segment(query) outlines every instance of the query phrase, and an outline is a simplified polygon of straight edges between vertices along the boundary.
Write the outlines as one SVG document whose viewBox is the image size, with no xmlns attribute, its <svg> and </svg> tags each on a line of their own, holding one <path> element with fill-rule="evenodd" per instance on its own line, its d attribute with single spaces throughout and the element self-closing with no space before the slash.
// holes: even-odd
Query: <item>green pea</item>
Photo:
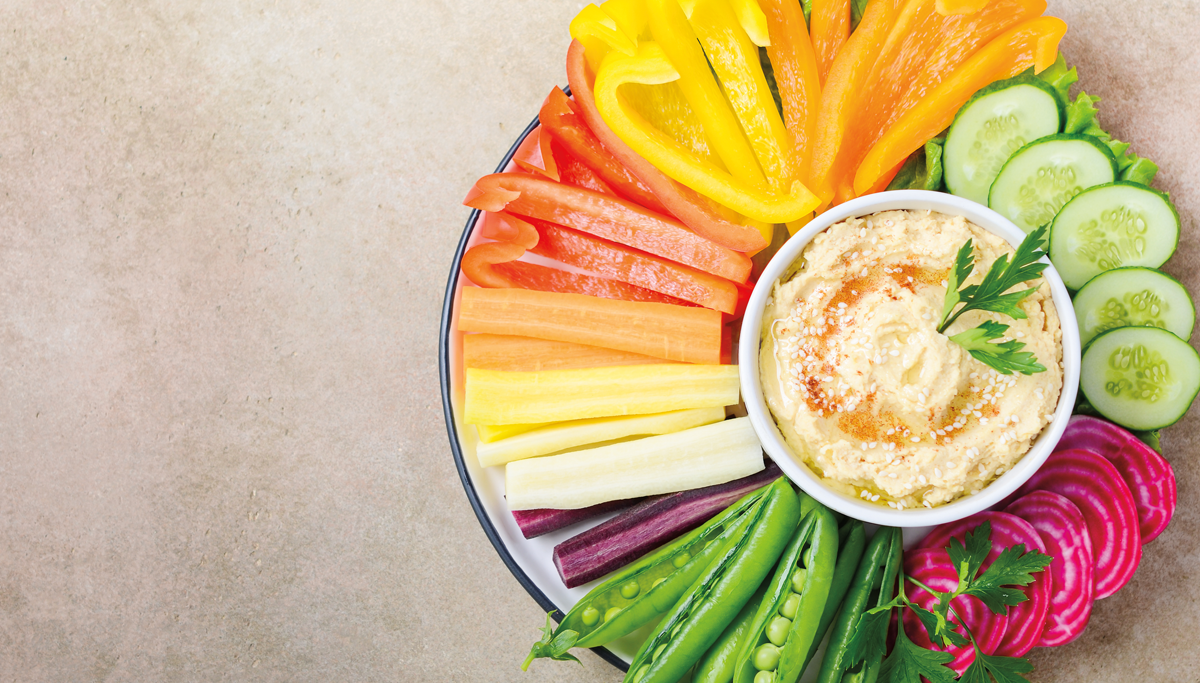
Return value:
<svg viewBox="0 0 1200 683">
<path fill-rule="evenodd" d="M 759 671 L 755 676 L 752 683 L 773 683 L 774 679 L 774 671 Z"/>
<path fill-rule="evenodd" d="M 622 586 L 620 589 L 620 594 L 627 599 L 634 599 L 640 592 L 640 587 L 637 581 L 630 581 Z"/>
<path fill-rule="evenodd" d="M 691 558 L 689 554 L 685 551 L 680 553 L 674 557 L 672 563 L 676 568 L 680 568 L 684 566 Z"/>
<path fill-rule="evenodd" d="M 682 627 L 682 622 L 675 625 L 670 632 L 669 637 L 674 639 L 678 634 Z"/>
<path fill-rule="evenodd" d="M 778 616 L 772 620 L 766 630 L 766 634 L 769 641 L 776 646 L 782 647 L 788 636 L 792 624 L 792 620 L 783 616 Z"/>
<path fill-rule="evenodd" d="M 802 593 L 807 576 L 807 570 L 803 568 L 799 568 L 793 573 L 791 581 L 792 590 L 797 593 Z"/>
<path fill-rule="evenodd" d="M 657 579 L 653 582 L 651 586 L 651 591 L 655 588 L 660 584 L 666 580 L 665 576 Z"/>
<path fill-rule="evenodd" d="M 657 660 L 661 656 L 662 652 L 666 649 L 668 643 L 663 643 L 656 648 L 653 653 L 651 659 L 653 661 Z"/>
<path fill-rule="evenodd" d="M 582 622 L 587 626 L 592 626 L 596 625 L 600 617 L 600 611 L 594 607 L 588 607 L 582 612 L 581 616 Z"/>
<path fill-rule="evenodd" d="M 789 619 L 794 619 L 798 610 L 800 602 L 800 596 L 792 592 L 785 600 L 783 604 L 780 608 L 780 614 Z"/>
<path fill-rule="evenodd" d="M 802 560 L 805 567 L 812 567 L 813 561 L 812 556 L 814 549 L 812 545 L 809 545 L 803 554 Z"/>
<path fill-rule="evenodd" d="M 611 607 L 605 612 L 604 617 L 604 621 L 606 622 L 610 621 L 622 611 L 622 607 Z"/>
<path fill-rule="evenodd" d="M 645 675 L 651 665 L 647 664 L 639 668 L 632 679 L 633 683 L 639 683 Z"/>
<path fill-rule="evenodd" d="M 780 649 L 774 645 L 769 643 L 765 643 L 757 648 L 753 656 L 753 663 L 755 668 L 761 671 L 774 671 L 778 665 L 780 657 Z"/>
</svg>

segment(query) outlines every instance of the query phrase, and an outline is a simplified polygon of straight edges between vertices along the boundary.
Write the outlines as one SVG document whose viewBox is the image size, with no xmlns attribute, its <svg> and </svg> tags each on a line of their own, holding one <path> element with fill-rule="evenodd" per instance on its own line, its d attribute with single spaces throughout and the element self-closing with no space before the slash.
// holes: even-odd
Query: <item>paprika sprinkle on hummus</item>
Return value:
<svg viewBox="0 0 1200 683">
<path fill-rule="evenodd" d="M 975 284 L 998 257 L 1014 251 L 1004 240 L 960 217 L 925 211 L 890 211 L 838 223 L 816 236 L 793 267 L 776 283 L 765 312 L 760 355 L 763 386 L 768 405 L 790 448 L 832 489 L 892 508 L 934 507 L 977 492 L 1020 460 L 1052 417 L 1062 386 L 1062 344 L 1058 316 L 1046 284 L 1019 303 L 1027 318 L 1018 320 L 976 310 L 963 315 L 943 334 L 938 332 L 949 273 L 959 246 L 973 239 L 977 268 L 966 284 Z M 1030 375 L 1003 375 L 981 363 L 947 337 L 991 319 L 1009 324 L 1008 337 L 1022 342 L 1048 371 Z"/>
</svg>

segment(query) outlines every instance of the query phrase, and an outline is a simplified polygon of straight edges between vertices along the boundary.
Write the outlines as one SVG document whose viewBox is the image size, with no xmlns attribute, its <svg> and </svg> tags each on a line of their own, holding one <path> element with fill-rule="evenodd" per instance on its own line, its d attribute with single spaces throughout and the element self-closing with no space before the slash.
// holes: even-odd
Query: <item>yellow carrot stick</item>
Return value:
<svg viewBox="0 0 1200 683">
<path fill-rule="evenodd" d="M 646 365 L 535 372 L 504 372 L 467 368 L 465 372 L 465 392 L 464 421 L 468 424 L 504 425 L 537 423 L 625 415 L 639 415 L 685 409 L 724 406 L 737 403 L 739 394 L 737 366 L 676 364 L 672 365 Z"/>
</svg>

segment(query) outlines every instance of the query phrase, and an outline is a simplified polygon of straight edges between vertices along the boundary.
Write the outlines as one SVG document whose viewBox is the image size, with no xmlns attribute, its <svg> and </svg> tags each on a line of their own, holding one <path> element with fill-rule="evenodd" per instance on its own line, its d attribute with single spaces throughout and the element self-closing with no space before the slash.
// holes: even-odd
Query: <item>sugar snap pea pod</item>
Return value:
<svg viewBox="0 0 1200 683">
<path fill-rule="evenodd" d="M 872 538 L 855 573 L 850 589 L 837 616 L 818 678 L 818 683 L 873 683 L 879 672 L 881 657 L 877 656 L 866 661 L 852 662 L 848 660 L 848 644 L 860 625 L 864 612 L 890 601 L 894 596 L 896 579 L 901 559 L 902 541 L 901 530 L 894 528 L 880 527 Z"/>
<path fill-rule="evenodd" d="M 815 640 L 832 582 L 839 542 L 837 520 L 829 509 L 817 503 L 805 519 L 783 555 L 757 612 L 749 634 L 742 645 L 735 668 L 734 683 L 762 683 L 769 680 L 778 683 L 794 683 L 802 673 L 811 643 Z"/>
<path fill-rule="evenodd" d="M 764 581 L 736 617 L 698 663 L 695 670 L 694 683 L 731 683 L 736 659 L 745 635 L 748 631 L 769 582 Z"/>
<path fill-rule="evenodd" d="M 769 485 L 751 492 L 703 525 L 620 570 L 591 591 L 570 610 L 554 631 L 554 639 L 567 631 L 577 634 L 572 647 L 597 647 L 629 633 L 651 621 L 670 609 L 718 554 L 724 541 L 735 534 L 739 521 L 744 520 L 766 493 Z"/>
<path fill-rule="evenodd" d="M 724 545 L 720 554 L 664 617 L 636 654 L 625 678 L 625 683 L 674 683 L 704 655 L 755 592 L 777 561 L 795 530 L 800 516 L 800 503 L 788 480 L 782 477 L 772 484 L 753 513 L 745 534 Z"/>
<path fill-rule="evenodd" d="M 849 589 L 856 570 L 862 557 L 866 541 L 865 530 L 862 521 L 847 518 L 839 523 L 839 549 L 829 594 L 814 638 L 801 668 L 802 672 L 811 661 L 837 613 L 839 608 Z"/>
</svg>

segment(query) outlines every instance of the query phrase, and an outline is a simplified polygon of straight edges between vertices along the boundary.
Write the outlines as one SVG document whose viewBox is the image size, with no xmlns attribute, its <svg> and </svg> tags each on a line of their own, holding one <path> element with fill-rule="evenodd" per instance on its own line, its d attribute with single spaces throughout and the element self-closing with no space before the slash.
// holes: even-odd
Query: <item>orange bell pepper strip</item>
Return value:
<svg viewBox="0 0 1200 683">
<path fill-rule="evenodd" d="M 688 20 L 704 48 L 705 55 L 721 83 L 727 84 L 724 92 L 737 117 L 771 189 L 776 192 L 785 191 L 798 176 L 798 170 L 789 135 L 774 101 L 761 64 L 758 48 L 743 28 L 728 0 L 693 0 Z"/>
<path fill-rule="evenodd" d="M 916 76 L 904 99 L 897 107 L 899 114 L 905 113 L 979 49 L 1013 26 L 1039 17 L 1047 10 L 1046 0 L 993 0 L 979 11 L 966 14 L 952 15 L 946 20 L 947 24 L 955 27 L 948 38 L 939 45 L 928 57 L 920 74 Z M 898 115 L 888 122 L 889 126 L 899 119 Z"/>
<path fill-rule="evenodd" d="M 630 301 L 643 301 L 681 305 L 693 305 L 677 298 L 614 280 L 518 261 L 526 251 L 535 247 L 540 238 L 533 225 L 511 216 L 488 214 L 481 222 L 480 232 L 485 238 L 499 240 L 476 245 L 467 250 L 461 262 L 462 271 L 472 283 L 487 288 L 517 288 L 560 293 L 584 294 L 597 297 Z"/>
<path fill-rule="evenodd" d="M 658 198 L 670 213 L 698 234 L 720 245 L 741 252 L 757 251 L 767 246 L 769 241 L 756 226 L 749 224 L 745 218 L 669 178 L 625 144 L 604 122 L 596 107 L 593 91 L 593 78 L 585 58 L 583 44 L 573 40 L 567 54 L 566 69 L 573 96 L 584 121 L 605 147 L 614 157 L 633 172 Z"/>
<path fill-rule="evenodd" d="M 735 311 L 739 293 L 738 287 L 730 281 L 657 257 L 546 222 L 531 220 L 539 235 L 538 243 L 531 249 L 534 253 L 598 275 L 664 294 L 708 308 L 731 314 Z"/>
<path fill-rule="evenodd" d="M 783 109 L 783 119 L 791 140 L 792 152 L 797 169 L 797 178 L 807 183 L 810 158 L 810 148 L 815 132 L 820 102 L 820 81 L 817 62 L 800 4 L 792 0 L 761 0 L 761 7 L 766 16 L 770 43 L 767 47 Z"/>
<path fill-rule="evenodd" d="M 836 56 L 822 87 L 821 102 L 812 157 L 809 188 L 821 198 L 821 209 L 832 204 L 837 192 L 835 185 L 842 175 L 836 166 L 847 129 L 855 116 L 859 103 L 865 96 L 864 85 L 875 64 L 901 0 L 873 0 L 868 6 L 856 29 Z"/>
<path fill-rule="evenodd" d="M 747 256 L 716 244 L 692 232 L 675 220 L 648 210 L 627 200 L 521 173 L 501 173 L 485 176 L 478 180 L 464 201 L 465 205 L 485 211 L 504 211 L 522 217 L 536 218 L 572 228 L 680 263 L 737 282 L 744 282 L 749 278 L 752 263 Z"/>
<path fill-rule="evenodd" d="M 610 52 L 597 76 L 594 93 L 598 109 L 611 129 L 617 132 L 628 145 L 671 178 L 727 207 L 752 219 L 769 223 L 781 223 L 795 220 L 811 212 L 819 201 L 800 181 L 794 181 L 788 192 L 775 192 L 763 185 L 750 185 L 734 175 L 695 155 L 658 129 L 649 125 L 622 98 L 619 91 L 622 86 L 629 83 L 651 84 L 669 82 L 680 78 L 680 73 L 658 44 L 653 42 L 643 42 L 634 58 Z"/>
<path fill-rule="evenodd" d="M 937 0 L 936 5 L 936 11 L 943 16 L 972 14 L 979 11 L 985 7 L 991 0 Z"/>
<path fill-rule="evenodd" d="M 962 105 L 978 90 L 993 82 L 1014 76 L 1032 67 L 1036 74 L 1054 63 L 1060 42 L 1067 29 L 1066 23 L 1056 17 L 1041 17 L 1013 27 L 989 43 L 969 58 L 890 128 L 866 156 L 854 176 L 854 189 L 861 193 L 876 184 L 885 171 L 902 162 L 910 154 L 949 125 Z"/>
<path fill-rule="evenodd" d="M 818 70 L 820 81 L 824 83 L 835 58 L 850 36 L 851 10 L 851 0 L 812 0 L 812 7 L 809 20 L 812 45 L 817 58 Z"/>
<path fill-rule="evenodd" d="M 836 165 L 838 202 L 858 196 L 858 192 L 850 193 L 852 175 L 868 152 L 890 126 L 916 104 L 922 94 L 931 91 L 949 71 L 931 66 L 952 62 L 957 66 L 974 52 L 973 45 L 981 44 L 1016 24 L 1038 17 L 1044 9 L 1044 0 L 994 0 L 985 11 L 969 15 L 944 16 L 936 12 L 936 0 L 907 0 L 899 10 L 863 89 L 866 94 L 847 128 Z"/>
<path fill-rule="evenodd" d="M 594 171 L 617 194 L 659 213 L 669 213 L 650 189 L 608 151 L 579 115 L 576 104 L 558 87 L 553 87 L 543 104 L 539 114 L 542 129 L 579 161 Z"/>
</svg>

